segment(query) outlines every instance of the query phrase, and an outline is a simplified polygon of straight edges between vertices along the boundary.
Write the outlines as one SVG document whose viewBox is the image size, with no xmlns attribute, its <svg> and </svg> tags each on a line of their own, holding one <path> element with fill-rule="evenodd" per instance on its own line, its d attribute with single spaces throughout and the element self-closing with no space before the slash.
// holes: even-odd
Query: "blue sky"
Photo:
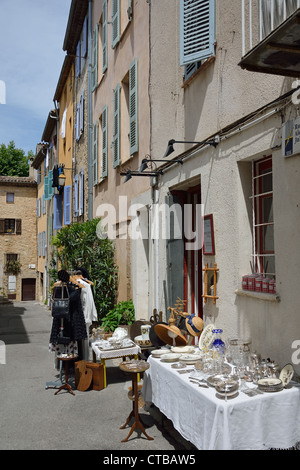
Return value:
<svg viewBox="0 0 300 470">
<path fill-rule="evenodd" d="M 2 93 L 0 93 L 0 144 L 7 145 L 12 139 L 15 143 L 16 147 L 24 150 L 26 155 L 30 149 L 35 153 L 36 146 L 41 140 L 49 111 L 54 108 L 53 99 L 65 54 L 62 48 L 70 9 L 71 0 L 0 0 L 0 84 Z M 5 87 L 5 103 L 3 103 L 3 87 Z"/>
</svg>

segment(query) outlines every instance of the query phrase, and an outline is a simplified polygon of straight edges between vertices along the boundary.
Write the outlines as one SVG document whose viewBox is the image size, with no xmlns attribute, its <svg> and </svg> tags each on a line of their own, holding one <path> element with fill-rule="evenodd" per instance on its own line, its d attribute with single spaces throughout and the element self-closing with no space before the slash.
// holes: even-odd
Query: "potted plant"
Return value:
<svg viewBox="0 0 300 470">
<path fill-rule="evenodd" d="M 20 261 L 16 260 L 10 260 L 9 262 L 8 260 L 5 266 L 5 272 L 8 274 L 16 275 L 20 273 L 21 269 L 21 265 Z"/>
</svg>

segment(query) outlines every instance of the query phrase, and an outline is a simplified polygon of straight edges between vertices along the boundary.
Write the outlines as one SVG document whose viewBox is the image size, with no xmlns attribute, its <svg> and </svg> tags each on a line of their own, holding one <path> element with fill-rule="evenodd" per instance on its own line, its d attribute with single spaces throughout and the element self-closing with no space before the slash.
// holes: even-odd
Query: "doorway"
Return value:
<svg viewBox="0 0 300 470">
<path fill-rule="evenodd" d="M 30 278 L 25 278 L 23 279 L 22 280 L 22 301 L 29 301 L 36 300 L 36 279 Z"/>
</svg>

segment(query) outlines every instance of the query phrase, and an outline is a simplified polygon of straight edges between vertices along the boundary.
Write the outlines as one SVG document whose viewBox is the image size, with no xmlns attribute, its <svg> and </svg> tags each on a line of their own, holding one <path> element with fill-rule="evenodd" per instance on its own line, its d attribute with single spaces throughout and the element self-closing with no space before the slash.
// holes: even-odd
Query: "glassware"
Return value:
<svg viewBox="0 0 300 470">
<path fill-rule="evenodd" d="M 225 343 L 222 339 L 221 335 L 223 332 L 223 330 L 221 329 L 215 329 L 212 331 L 215 336 L 211 347 L 219 351 L 223 354 L 225 354 Z"/>
</svg>

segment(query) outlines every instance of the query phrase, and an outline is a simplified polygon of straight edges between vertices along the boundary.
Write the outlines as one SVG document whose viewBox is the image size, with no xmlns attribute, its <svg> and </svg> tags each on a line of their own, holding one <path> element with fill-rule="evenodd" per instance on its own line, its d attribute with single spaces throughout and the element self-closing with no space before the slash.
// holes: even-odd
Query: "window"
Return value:
<svg viewBox="0 0 300 470">
<path fill-rule="evenodd" d="M 101 159 L 102 165 L 102 178 L 106 177 L 107 175 L 107 169 L 108 149 L 108 143 L 107 126 L 107 122 L 108 114 L 107 107 L 106 105 L 103 109 L 100 121 L 101 128 L 102 144 L 102 161 Z"/>
<path fill-rule="evenodd" d="M 273 195 L 272 156 L 260 160 L 253 163 L 253 194 L 254 224 L 253 230 L 254 238 L 254 265 L 255 271 L 271 277 L 275 276 L 275 262 L 274 239 Z"/>
<path fill-rule="evenodd" d="M 93 129 L 93 145 L 92 150 L 93 164 L 92 162 L 93 168 L 93 183 L 95 186 L 98 182 L 98 140 L 99 126 L 98 122 L 94 124 Z"/>
<path fill-rule="evenodd" d="M 113 95 L 113 114 L 114 112 L 113 119 L 113 140 L 112 144 L 113 148 L 113 167 L 116 168 L 120 163 L 120 93 L 121 87 L 119 83 L 115 89 L 114 88 Z"/>
<path fill-rule="evenodd" d="M 115 48 L 120 39 L 120 0 L 112 0 L 112 47 Z"/>
<path fill-rule="evenodd" d="M 98 84 L 98 24 L 97 24 L 93 32 L 92 59 L 92 71 L 91 75 L 92 75 L 91 79 L 92 85 L 92 90 L 94 91 Z"/>
<path fill-rule="evenodd" d="M 10 192 L 6 193 L 6 202 L 9 203 L 14 203 L 14 193 L 8 193 Z"/>
<path fill-rule="evenodd" d="M 107 51 L 108 53 L 107 43 L 107 0 L 104 0 L 103 6 L 102 23 L 102 73 L 104 73 L 107 69 Z"/>
<path fill-rule="evenodd" d="M 14 233 L 15 231 L 15 219 L 5 219 L 5 233 Z"/>
<path fill-rule="evenodd" d="M 18 254 L 8 253 L 6 255 L 6 261 L 7 263 L 13 261 L 17 261 L 18 259 Z"/>
<path fill-rule="evenodd" d="M 182 66 L 202 60 L 206 59 L 214 55 L 215 51 L 215 0 L 180 0 L 180 65 Z"/>
<path fill-rule="evenodd" d="M 72 192 L 71 194 L 72 189 L 71 185 L 69 185 L 64 187 L 64 224 L 66 225 L 70 225 L 71 223 L 71 202 Z"/>
<path fill-rule="evenodd" d="M 0 219 L 0 234 L 13 234 L 20 235 L 22 232 L 22 223 L 21 219 Z"/>
</svg>

